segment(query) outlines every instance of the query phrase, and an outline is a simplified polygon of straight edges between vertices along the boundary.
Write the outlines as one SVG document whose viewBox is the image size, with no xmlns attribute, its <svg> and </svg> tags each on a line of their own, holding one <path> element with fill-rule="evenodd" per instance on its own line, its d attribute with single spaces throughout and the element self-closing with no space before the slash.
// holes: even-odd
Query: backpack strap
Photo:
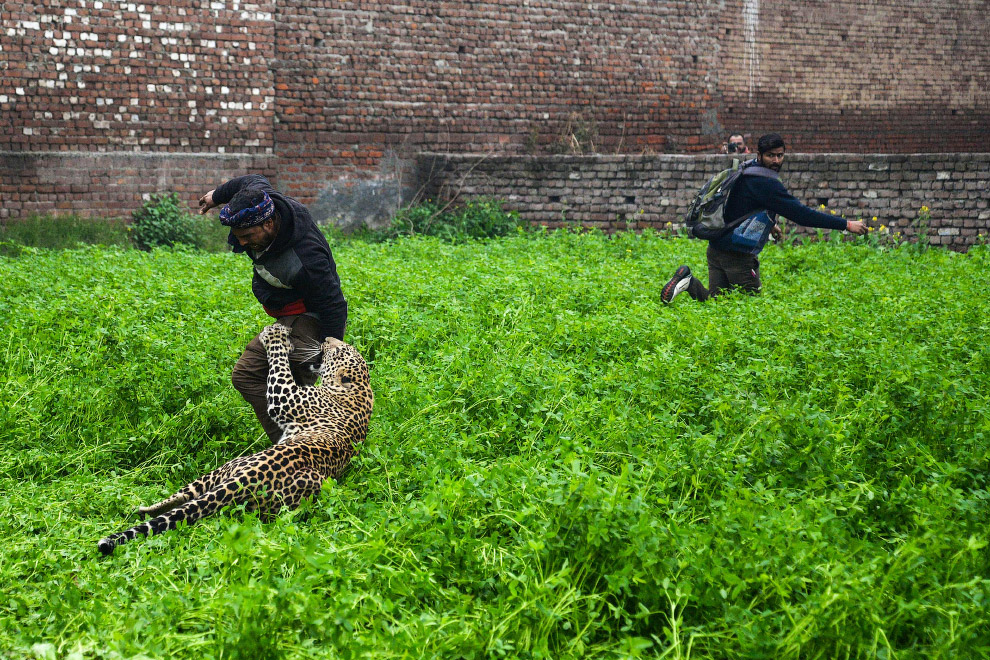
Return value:
<svg viewBox="0 0 990 660">
<path fill-rule="evenodd" d="M 758 161 L 754 159 L 743 164 L 743 168 L 740 174 L 742 176 L 759 176 L 779 180 L 779 172 L 756 164 Z M 776 222 L 776 213 L 767 211 L 769 217 Z"/>
</svg>

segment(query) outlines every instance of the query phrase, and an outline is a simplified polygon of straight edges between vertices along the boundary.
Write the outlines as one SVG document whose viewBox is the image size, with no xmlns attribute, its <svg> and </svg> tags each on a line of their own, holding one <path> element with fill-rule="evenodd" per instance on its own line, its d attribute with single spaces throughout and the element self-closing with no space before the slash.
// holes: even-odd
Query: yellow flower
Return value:
<svg viewBox="0 0 990 660">
<path fill-rule="evenodd" d="M 920 210 L 921 213 L 926 213 L 930 211 L 929 207 L 926 206 L 922 206 Z"/>
<path fill-rule="evenodd" d="M 835 210 L 831 210 L 830 212 L 833 216 L 834 214 L 835 216 L 836 212 Z"/>
<path fill-rule="evenodd" d="M 873 216 L 872 219 L 873 222 L 876 222 L 878 220 L 877 216 Z"/>
<path fill-rule="evenodd" d="M 874 227 L 868 227 L 868 232 L 872 232 L 874 231 Z"/>
<path fill-rule="evenodd" d="M 820 204 L 820 206 L 819 208 L 823 210 L 826 208 L 825 204 Z"/>
<path fill-rule="evenodd" d="M 885 225 L 881 224 L 879 228 L 879 231 L 883 232 L 887 231 L 887 227 Z"/>
</svg>

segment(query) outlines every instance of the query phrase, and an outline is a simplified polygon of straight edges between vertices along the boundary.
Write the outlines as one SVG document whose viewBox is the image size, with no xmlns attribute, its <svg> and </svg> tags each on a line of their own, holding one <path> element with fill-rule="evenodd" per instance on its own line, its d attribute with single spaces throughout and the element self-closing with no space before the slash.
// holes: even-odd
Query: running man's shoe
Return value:
<svg viewBox="0 0 990 660">
<path fill-rule="evenodd" d="M 661 294 L 661 300 L 664 304 L 668 304 L 679 294 L 687 289 L 691 281 L 691 273 L 690 268 L 686 265 L 682 265 L 676 270 L 674 275 L 663 288 Z"/>
</svg>

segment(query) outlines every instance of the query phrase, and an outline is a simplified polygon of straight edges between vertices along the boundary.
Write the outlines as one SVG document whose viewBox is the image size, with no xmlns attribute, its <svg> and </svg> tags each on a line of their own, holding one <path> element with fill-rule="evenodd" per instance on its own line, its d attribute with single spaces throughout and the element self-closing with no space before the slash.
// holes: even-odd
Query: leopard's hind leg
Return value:
<svg viewBox="0 0 990 660">
<path fill-rule="evenodd" d="M 147 515 L 154 516 L 171 510 L 216 488 L 221 484 L 230 479 L 233 474 L 249 457 L 235 459 L 190 483 L 168 498 L 154 504 L 138 508 L 137 513 L 142 516 Z"/>
<path fill-rule="evenodd" d="M 285 473 L 278 477 L 269 496 L 248 498 L 244 500 L 245 510 L 251 512 L 257 512 L 259 519 L 266 523 L 271 522 L 282 509 L 296 509 L 303 499 L 318 495 L 321 491 L 324 478 L 316 469 L 306 466 L 302 466 L 287 469 Z"/>
<path fill-rule="evenodd" d="M 294 509 L 300 504 L 302 500 L 320 494 L 324 477 L 316 470 L 310 467 L 301 467 L 292 471 L 287 480 L 276 493 L 277 498 L 282 506 L 289 509 Z"/>
<path fill-rule="evenodd" d="M 141 516 L 150 515 L 154 516 L 164 512 L 169 511 L 195 498 L 202 496 L 207 490 L 204 478 L 200 478 L 184 487 L 170 497 L 157 503 L 147 506 L 139 507 L 137 511 Z"/>
</svg>

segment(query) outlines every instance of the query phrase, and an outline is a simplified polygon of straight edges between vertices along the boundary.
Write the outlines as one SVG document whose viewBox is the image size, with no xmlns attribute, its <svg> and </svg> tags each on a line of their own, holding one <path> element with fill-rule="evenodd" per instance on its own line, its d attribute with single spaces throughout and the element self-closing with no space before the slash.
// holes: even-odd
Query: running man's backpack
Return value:
<svg viewBox="0 0 990 660">
<path fill-rule="evenodd" d="M 733 159 L 732 166 L 714 175 L 697 193 L 684 217 L 685 224 L 695 237 L 707 240 L 715 240 L 730 232 L 742 218 L 724 218 L 724 210 L 727 199 L 739 177 L 745 172 L 749 175 L 777 177 L 777 172 L 756 165 L 756 159 L 742 162 L 738 159 Z"/>
</svg>

